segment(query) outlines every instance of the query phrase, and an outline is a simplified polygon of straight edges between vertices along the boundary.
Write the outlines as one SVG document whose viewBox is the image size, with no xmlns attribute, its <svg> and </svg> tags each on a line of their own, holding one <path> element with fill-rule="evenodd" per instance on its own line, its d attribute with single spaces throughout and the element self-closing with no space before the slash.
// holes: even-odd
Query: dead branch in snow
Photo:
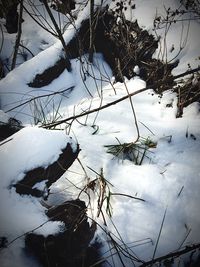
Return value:
<svg viewBox="0 0 200 267">
<path fill-rule="evenodd" d="M 199 71 L 200 71 L 200 66 L 197 67 L 197 68 L 189 70 L 180 74 L 174 76 L 174 80 L 178 79 L 187 75 L 193 74 Z"/>
<path fill-rule="evenodd" d="M 109 103 L 101 106 L 97 108 L 84 112 L 80 114 L 69 117 L 58 121 L 53 123 L 50 123 L 42 125 L 43 128 L 51 128 L 66 122 L 72 120 L 74 120 L 81 117 L 85 116 L 89 114 L 94 113 L 109 107 L 125 100 L 131 97 L 132 96 L 136 95 L 145 91 L 149 89 L 150 88 L 144 88 L 140 89 L 116 100 Z"/>
<path fill-rule="evenodd" d="M 60 91 L 54 92 L 47 94 L 42 95 L 33 97 L 22 103 L 21 103 L 18 105 L 8 110 L 5 111 L 8 112 L 15 110 L 15 109 L 23 106 L 29 103 L 38 99 L 39 99 L 52 96 L 57 95 L 62 95 L 68 91 L 70 92 L 72 91 L 74 87 L 73 86 L 68 88 L 67 88 Z"/>
<path fill-rule="evenodd" d="M 196 244 L 194 244 L 190 246 L 187 246 L 183 249 L 178 251 L 172 252 L 168 254 L 154 259 L 144 263 L 138 267 L 146 267 L 151 266 L 155 263 L 160 263 L 165 260 L 175 258 L 180 257 L 180 256 L 192 251 L 199 249 L 200 249 L 200 243 Z"/>
</svg>

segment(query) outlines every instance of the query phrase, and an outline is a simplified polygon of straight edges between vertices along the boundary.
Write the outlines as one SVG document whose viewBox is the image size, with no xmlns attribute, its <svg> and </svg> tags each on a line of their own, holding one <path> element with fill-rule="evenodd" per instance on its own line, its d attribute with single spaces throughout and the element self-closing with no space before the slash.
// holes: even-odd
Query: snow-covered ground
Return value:
<svg viewBox="0 0 200 267">
<path fill-rule="evenodd" d="M 50 85 L 37 89 L 30 88 L 27 84 L 35 75 L 54 63 L 61 53 L 60 46 L 53 37 L 46 32 L 37 30 L 37 25 L 27 16 L 26 21 L 23 25 L 23 39 L 26 46 L 37 54 L 41 48 L 41 44 L 47 44 L 38 55 L 22 64 L 0 81 L 0 90 L 1 110 L 20 120 L 28 127 L 13 136 L 12 147 L 10 142 L 0 144 L 1 175 L 0 179 L 0 235 L 7 235 L 10 242 L 16 237 L 42 224 L 47 219 L 40 215 L 44 210 L 39 201 L 29 197 L 19 197 L 13 190 L 9 191 L 7 187 L 19 177 L 23 177 L 23 165 L 29 168 L 50 163 L 67 142 L 66 133 L 73 137 L 80 145 L 79 161 L 75 161 L 71 167 L 51 188 L 51 194 L 48 200 L 48 204 L 58 204 L 67 199 L 75 198 L 79 195 L 80 191 L 88 182 L 100 177 L 101 169 L 111 192 L 110 201 L 112 218 L 106 212 L 106 201 L 102 208 L 106 221 L 107 227 L 101 214 L 97 219 L 98 208 L 97 203 L 98 192 L 87 189 L 91 197 L 89 204 L 87 195 L 83 191 L 80 196 L 88 205 L 88 215 L 97 221 L 104 229 L 99 227 L 96 235 L 102 244 L 101 248 L 102 254 L 111 266 L 122 266 L 113 246 L 109 241 L 108 233 L 118 242 L 125 251 L 141 260 L 146 261 L 179 249 L 184 246 L 200 242 L 200 217 L 199 213 L 200 193 L 200 167 L 199 162 L 200 140 L 200 111 L 198 103 L 194 103 L 184 109 L 182 118 L 176 118 L 177 105 L 177 96 L 170 91 L 163 94 L 162 99 L 150 89 L 136 95 L 131 98 L 136 116 L 141 138 L 152 141 L 154 146 L 148 149 L 141 165 L 136 165 L 128 159 L 118 158 L 108 153 L 106 146 L 134 142 L 137 137 L 137 130 L 131 103 L 129 98 L 117 104 L 80 118 L 69 124 L 63 124 L 57 127 L 65 130 L 51 132 L 35 127 L 29 127 L 36 122 L 46 123 L 76 115 L 102 106 L 127 95 L 145 87 L 145 82 L 138 76 L 124 83 L 113 83 L 112 72 L 100 54 L 95 55 L 94 65 L 87 65 L 86 59 L 83 66 L 77 58 L 72 61 L 72 73 L 65 71 L 54 81 Z M 136 7 L 131 16 L 138 19 L 139 25 L 151 30 L 156 8 L 158 13 L 164 12 L 163 5 L 177 8 L 179 1 L 171 1 L 135 0 Z M 189 34 L 185 48 L 179 55 L 180 63 L 175 72 L 180 73 L 186 70 L 188 62 L 195 68 L 199 63 L 196 59 L 199 55 L 200 40 L 197 36 L 199 21 L 191 21 Z M 6 249 L 0 251 L 0 265 L 11 267 L 15 259 L 17 266 L 40 266 L 31 259 L 27 258 L 23 253 L 23 238 L 19 238 Z M 182 25 L 177 23 L 170 32 L 167 40 L 168 50 L 174 44 L 175 48 L 179 46 Z M 7 58 L 14 44 L 15 35 L 5 34 L 5 40 L 1 58 Z M 33 101 L 25 105 L 20 105 L 32 98 L 55 92 L 62 93 Z M 45 227 L 45 233 L 55 231 L 59 225 L 49 222 Z M 132 260 L 122 255 L 125 266 L 134 266 Z M 82 71 L 85 67 L 90 74 L 85 80 L 82 79 Z M 165 218 L 156 251 L 155 249 L 164 216 Z M 65 40 L 70 39 L 73 31 L 65 32 Z M 1 120 L 7 121 L 8 117 L 1 112 Z M 82 17 L 86 16 L 87 7 L 82 13 Z M 127 196 L 127 195 L 145 200 L 141 201 Z M 73 90 L 62 92 L 72 86 Z M 185 21 L 184 32 L 187 25 Z"/>
<path fill-rule="evenodd" d="M 62 222 L 48 222 L 49 218 L 45 214 L 45 209 L 38 200 L 30 196 L 24 195 L 23 197 L 16 193 L 13 185 L 22 180 L 26 172 L 39 167 L 43 167 L 45 168 L 57 160 L 62 151 L 67 146 L 68 142 L 76 152 L 76 144 L 66 135 L 64 131 L 52 131 L 35 127 L 25 127 L 11 137 L 0 143 L 1 147 L 0 153 L 1 171 L 0 212 L 1 216 L 0 231 L 0 237 L 7 237 L 7 241 L 10 242 L 19 236 L 23 236 L 23 234 L 32 230 L 38 228 L 36 232 L 46 235 L 58 232 L 62 226 Z M 24 257 L 21 258 L 22 253 L 21 249 L 24 245 L 23 238 L 16 240 L 16 245 L 1 252 L 0 263 L 1 266 L 11 266 L 11 261 L 13 265 L 12 255 L 14 250 L 16 266 L 26 266 L 27 260 L 24 264 Z M 45 181 L 44 181 L 34 186 L 40 186 L 41 191 L 45 189 Z M 1 117 L 5 118 L 5 115 L 1 114 Z"/>
</svg>

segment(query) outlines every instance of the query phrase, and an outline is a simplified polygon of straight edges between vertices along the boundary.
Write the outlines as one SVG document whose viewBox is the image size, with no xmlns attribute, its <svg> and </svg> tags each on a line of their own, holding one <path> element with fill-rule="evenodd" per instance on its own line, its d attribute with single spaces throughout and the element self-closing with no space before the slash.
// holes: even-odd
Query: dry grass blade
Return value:
<svg viewBox="0 0 200 267">
<path fill-rule="evenodd" d="M 165 219 L 167 210 L 167 208 L 166 208 L 163 216 L 162 223 L 161 224 L 159 233 L 157 239 L 155 247 L 153 254 L 152 261 L 154 260 L 158 245 L 162 231 Z"/>
<path fill-rule="evenodd" d="M 135 197 L 127 194 L 119 193 L 111 193 L 112 196 L 121 196 L 130 198 L 141 201 L 145 202 L 147 201 L 141 198 Z"/>
</svg>

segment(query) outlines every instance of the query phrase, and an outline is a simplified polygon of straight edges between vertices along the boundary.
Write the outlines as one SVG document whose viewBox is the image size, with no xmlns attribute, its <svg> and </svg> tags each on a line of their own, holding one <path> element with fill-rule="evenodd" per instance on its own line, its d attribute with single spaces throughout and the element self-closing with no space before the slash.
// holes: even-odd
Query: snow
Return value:
<svg viewBox="0 0 200 267">
<path fill-rule="evenodd" d="M 1 170 L 3 179 L 1 182 L 3 183 L 3 186 L 9 186 L 11 182 L 13 183 L 21 180 L 22 173 L 35 168 L 39 167 L 43 167 L 45 168 L 57 160 L 62 149 L 64 149 L 68 142 L 76 152 L 76 146 L 70 138 L 66 135 L 64 131 L 49 131 L 41 128 L 33 127 L 26 127 L 20 131 L 12 136 L 12 142 L 7 142 L 2 145 L 0 155 L 2 166 Z M 8 167 L 7 163 L 12 161 L 12 167 L 8 173 Z M 48 151 L 42 149 L 48 146 Z"/>
<path fill-rule="evenodd" d="M 149 238 L 155 243 L 166 207 L 167 212 L 158 251 L 156 256 L 160 256 L 179 248 L 187 232 L 185 225 L 191 230 L 185 244 L 198 242 L 200 237 L 199 230 L 199 221 L 198 204 L 200 200 L 199 193 L 200 180 L 199 151 L 200 147 L 199 138 L 199 123 L 200 117 L 199 106 L 196 102 L 185 110 L 182 118 L 176 120 L 176 95 L 169 92 L 165 93 L 162 99 L 158 101 L 158 97 L 149 90 L 133 97 L 133 101 L 138 120 L 145 124 L 152 131 L 154 135 L 144 126 L 140 124 L 140 133 L 142 137 L 149 138 L 158 144 L 155 148 L 151 149 L 141 166 L 137 166 L 127 160 L 120 160 L 111 155 L 106 153 L 105 145 L 118 143 L 117 138 L 121 143 L 134 141 L 136 137 L 135 127 L 128 100 L 117 104 L 101 111 L 95 121 L 95 114 L 90 114 L 84 127 L 85 117 L 73 123 L 73 132 L 81 146 L 79 158 L 84 166 L 88 166 L 99 174 L 102 167 L 105 178 L 112 184 L 111 191 L 139 197 L 147 202 L 141 202 L 119 196 L 113 196 L 111 202 L 113 212 L 112 221 L 107 217 L 108 230 L 119 237 L 115 229 L 117 228 L 125 243 L 129 244 L 134 241 Z M 125 95 L 125 89 L 123 84 L 117 84 L 117 95 L 115 96 L 112 88 L 106 88 L 102 105 Z M 76 161 L 70 169 L 72 173 L 67 173 L 67 178 L 76 185 L 84 184 L 84 175 L 74 173 L 81 168 Z M 154 247 L 150 242 L 144 246 L 137 246 L 136 253 L 142 260 L 150 260 L 152 256 Z M 143 87 L 143 82 L 137 78 L 126 82 L 128 88 L 134 91 Z M 87 109 L 87 105 L 92 109 L 98 106 L 100 101 L 98 97 L 93 99 L 92 105 L 89 101 L 84 101 L 76 112 Z M 52 188 L 53 192 L 71 185 L 62 180 Z M 91 180 L 95 179 L 94 173 L 87 169 L 87 176 Z M 94 203 L 91 214 L 95 214 L 97 207 Z M 172 107 L 166 108 L 166 103 L 173 103 Z M 94 134 L 94 120 L 98 132 Z M 103 251 L 109 250 L 105 242 Z M 74 188 L 70 191 L 75 190 L 74 197 L 79 194 Z M 130 266 L 130 261 L 126 260 L 126 266 Z M 189 135 L 195 135 L 196 141 Z M 116 266 L 121 266 L 118 261 Z M 86 203 L 89 200 L 85 196 Z M 188 137 L 185 136 L 188 130 Z M 104 223 L 100 219 L 100 224 Z M 109 251 L 105 256 L 109 256 Z M 115 228 L 111 223 L 114 222 Z"/>
<path fill-rule="evenodd" d="M 9 115 L 1 110 L 0 111 L 0 123 L 8 123 L 10 117 L 9 116 Z"/>
<path fill-rule="evenodd" d="M 75 161 L 70 168 L 51 188 L 51 194 L 46 204 L 54 205 L 79 196 L 81 190 L 88 182 L 98 178 L 102 168 L 105 179 L 109 182 L 109 190 L 116 195 L 111 195 L 112 217 L 106 215 L 106 202 L 102 208 L 107 224 L 105 227 L 102 216 L 97 218 L 97 193 L 89 189 L 90 198 L 83 191 L 79 197 L 88 204 L 88 216 L 96 220 L 101 225 L 96 234 L 102 244 L 101 252 L 111 266 L 122 266 L 117 256 L 111 257 L 115 252 L 105 232 L 110 233 L 117 242 L 134 256 L 136 255 L 142 260 L 151 260 L 165 211 L 166 214 L 155 257 L 163 255 L 178 249 L 183 246 L 198 243 L 200 239 L 199 225 L 200 179 L 199 153 L 200 149 L 200 103 L 194 103 L 184 109 L 182 118 L 176 118 L 177 108 L 177 95 L 168 90 L 161 98 L 150 89 L 131 97 L 139 128 L 140 136 L 156 143 L 146 153 L 142 165 L 136 165 L 129 160 L 115 157 L 107 152 L 106 146 L 134 142 L 138 136 L 129 98 L 100 111 L 59 126 L 62 130 L 48 130 L 30 126 L 36 124 L 41 126 L 46 123 L 70 117 L 106 105 L 130 93 L 146 87 L 146 83 L 137 76 L 130 80 L 125 79 L 125 83 L 113 83 L 112 72 L 100 54 L 95 55 L 93 65 L 88 63 L 86 54 L 80 63 L 79 59 L 71 60 L 72 73 L 65 71 L 49 85 L 38 89 L 28 87 L 27 83 L 31 81 L 35 75 L 56 62 L 62 54 L 60 42 L 40 28 L 26 16 L 27 23 L 23 23 L 23 43 L 37 55 L 7 74 L 0 82 L 1 103 L 0 120 L 6 123 L 11 115 L 20 120 L 26 127 L 0 144 L 1 179 L 0 184 L 0 236 L 7 236 L 9 241 L 43 224 L 36 232 L 46 235 L 58 232 L 63 223 L 49 222 L 45 223 L 48 219 L 45 215 L 45 209 L 38 200 L 30 196 L 20 196 L 9 186 L 23 178 L 26 171 L 41 166 L 46 167 L 57 159 L 68 142 L 76 150 L 76 143 L 65 134 L 69 133 L 80 146 L 79 161 Z M 163 4 L 176 8 L 179 1 L 135 0 L 136 8 L 130 13 L 130 9 L 126 15 L 138 19 L 138 24 L 151 31 L 156 9 L 158 14 L 163 14 L 164 10 Z M 17 266 L 29 266 L 38 267 L 39 264 L 23 252 L 24 243 L 23 236 L 0 252 L 0 265 L 11 267 L 14 260 Z M 196 33 L 199 28 L 199 21 L 191 21 L 189 35 L 185 49 L 179 54 L 180 64 L 174 73 L 180 73 L 186 70 L 188 62 L 196 68 L 200 44 Z M 168 49 L 175 45 L 172 57 L 177 54 L 181 25 L 177 23 L 169 33 L 167 40 Z M 2 60 L 8 58 L 16 36 L 5 35 L 5 42 L 2 52 Z M 78 16 L 75 26 L 79 27 L 82 20 L 88 16 L 89 6 L 86 5 Z M 74 28 L 69 26 L 63 35 L 68 42 L 74 35 Z M 55 92 L 60 93 L 34 102 L 34 98 Z M 122 255 L 125 266 L 132 266 L 132 260 Z M 146 201 L 136 200 L 116 193 L 124 194 L 143 199 Z M 39 183 L 34 186 L 43 189 L 45 183 Z M 139 67 L 135 65 L 134 72 L 139 75 Z M 62 92 L 68 88 L 73 88 L 68 91 Z M 32 102 L 23 105 L 28 100 Z M 14 106 L 23 104 L 17 108 Z"/>
<path fill-rule="evenodd" d="M 48 222 L 48 218 L 45 214 L 45 208 L 40 203 L 38 199 L 35 199 L 31 196 L 22 196 L 18 195 L 12 185 L 21 180 L 22 180 L 26 172 L 38 167 L 42 167 L 45 168 L 57 160 L 62 151 L 67 145 L 69 143 L 74 151 L 76 151 L 76 143 L 71 138 L 66 135 L 65 131 L 52 131 L 34 127 L 25 127 L 20 131 L 0 143 L 1 180 L 0 207 L 0 215 L 1 219 L 0 228 L 0 237 L 6 236 L 10 243 L 13 239 L 37 228 L 36 232 L 46 235 L 58 232 L 63 223 L 59 222 Z M 5 258 L 10 257 L 13 252 L 12 248 L 5 252 Z M 2 257 L 0 257 L 0 266 L 7 266 Z M 22 246 L 23 242 L 22 240 L 17 241 L 19 246 Z M 15 244 L 13 248 L 14 250 L 16 245 Z"/>
<path fill-rule="evenodd" d="M 198 19 L 190 21 L 189 18 L 193 18 L 193 15 L 189 14 L 184 14 L 181 20 L 175 23 L 172 23 L 170 27 L 168 28 L 163 25 L 161 30 L 154 31 L 153 22 L 156 17 L 160 16 L 165 19 L 167 15 L 166 11 L 169 7 L 173 10 L 180 9 L 180 1 L 176 0 L 139 0 L 135 0 L 134 3 L 136 7 L 130 13 L 129 8 L 126 12 L 127 19 L 137 19 L 139 26 L 151 32 L 155 37 L 160 36 L 161 40 L 158 48 L 154 55 L 155 58 L 166 60 L 166 53 L 167 55 L 167 60 L 174 60 L 179 59 L 180 61 L 178 68 L 173 70 L 173 74 L 176 75 L 185 71 L 188 69 L 188 63 L 193 68 L 197 67 L 199 63 L 199 35 L 197 34 L 199 31 L 199 21 Z M 184 49 L 181 51 L 179 51 L 181 45 Z M 173 45 L 174 49 L 171 53 L 170 51 Z M 176 19 L 180 18 L 178 14 L 175 18 Z M 167 30 L 167 36 L 164 35 Z"/>
<path fill-rule="evenodd" d="M 0 86 L 1 98 L 0 107 L 7 112 L 13 117 L 15 117 L 27 124 L 33 124 L 42 123 L 46 120 L 54 120 L 58 118 L 49 116 L 50 111 L 54 111 L 55 114 L 57 109 L 61 107 L 64 100 L 66 107 L 66 102 L 69 97 L 69 93 L 73 90 L 70 96 L 69 104 L 75 104 L 84 97 L 91 97 L 97 89 L 97 87 L 103 86 L 104 83 L 108 81 L 111 74 L 111 72 L 108 66 L 105 62 L 102 62 L 102 56 L 98 53 L 94 58 L 95 66 L 91 66 L 88 70 L 86 65 L 87 61 L 83 58 L 81 63 L 78 59 L 71 60 L 72 68 L 72 72 L 68 73 L 65 69 L 62 74 L 55 80 L 47 86 L 40 88 L 31 88 L 26 84 L 31 81 L 36 74 L 39 73 L 48 66 L 48 64 L 52 65 L 51 53 L 55 56 L 55 51 L 58 59 L 59 59 L 59 54 L 53 46 L 39 54 L 39 60 L 37 60 L 37 56 L 15 69 L 11 72 L 1 81 Z M 87 76 L 86 72 L 88 72 L 88 77 L 86 81 L 82 80 L 85 74 Z M 51 95 L 49 97 L 37 99 L 40 96 L 47 95 Z M 95 76 L 98 80 L 95 82 L 93 78 Z M 45 119 L 43 114 L 47 115 L 47 118 Z M 26 72 L 26 77 L 23 73 Z M 40 63 L 42 59 L 43 64 Z"/>
</svg>

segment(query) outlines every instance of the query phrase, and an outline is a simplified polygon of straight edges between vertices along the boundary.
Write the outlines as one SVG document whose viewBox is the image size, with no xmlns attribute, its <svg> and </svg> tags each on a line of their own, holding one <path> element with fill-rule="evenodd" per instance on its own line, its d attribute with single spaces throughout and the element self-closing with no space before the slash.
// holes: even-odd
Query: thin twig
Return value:
<svg viewBox="0 0 200 267">
<path fill-rule="evenodd" d="M 68 121 L 76 119 L 87 115 L 104 109 L 116 104 L 125 100 L 131 96 L 133 96 L 143 92 L 149 89 L 150 88 L 143 88 L 127 95 L 107 104 L 103 105 L 100 107 L 96 108 L 92 110 L 87 111 L 80 114 L 69 117 L 61 120 L 54 123 L 51 123 L 41 126 L 45 128 L 50 128 L 59 125 Z"/>
<path fill-rule="evenodd" d="M 94 35 L 93 37 L 94 33 L 94 0 L 90 0 L 90 17 L 89 21 L 90 25 L 89 30 L 90 30 L 89 45 L 89 62 L 92 63 L 93 61 L 93 51 L 94 53 L 93 45 Z"/>
<path fill-rule="evenodd" d="M 145 202 L 147 201 L 141 198 L 135 197 L 127 194 L 121 193 L 111 193 L 111 195 L 120 196 L 122 196 L 130 198 L 137 200 L 139 200 Z"/>
<path fill-rule="evenodd" d="M 22 23 L 23 5 L 23 0 L 21 0 L 20 5 L 19 15 L 18 22 L 18 31 L 17 35 L 14 49 L 14 53 L 12 62 L 11 69 L 12 70 L 14 69 L 16 65 L 16 61 L 19 47 L 21 38 L 22 30 L 22 26 L 21 28 Z"/>
<path fill-rule="evenodd" d="M 179 78 L 183 77 L 187 75 L 192 74 L 196 72 L 200 71 L 200 66 L 194 69 L 190 70 L 189 70 L 180 74 L 176 75 L 173 77 L 174 79 L 175 80 Z"/>
<path fill-rule="evenodd" d="M 155 248 L 153 253 L 152 262 L 154 260 L 156 251 L 157 251 L 157 249 L 160 238 L 164 223 L 166 215 L 167 209 L 166 207 L 163 217 L 162 222 L 160 228 L 160 229 L 156 243 Z"/>
<path fill-rule="evenodd" d="M 63 48 L 65 52 L 65 57 L 67 70 L 70 71 L 71 71 L 71 65 L 70 61 L 68 57 L 68 50 L 66 46 L 65 42 L 60 29 L 59 28 L 55 19 L 51 11 L 47 2 L 47 0 L 43 0 L 44 5 L 55 28 L 58 34 L 59 40 L 61 41 Z"/>
<path fill-rule="evenodd" d="M 31 101 L 35 101 L 35 100 L 47 97 L 52 96 L 59 94 L 61 94 L 69 90 L 71 91 L 74 87 L 73 86 L 66 89 L 60 90 L 62 91 L 55 92 L 48 94 L 43 95 L 34 97 L 30 99 L 29 99 L 26 101 L 4 112 L 6 112 L 6 113 L 11 111 L 15 110 L 15 109 L 25 105 L 31 102 Z"/>
</svg>

